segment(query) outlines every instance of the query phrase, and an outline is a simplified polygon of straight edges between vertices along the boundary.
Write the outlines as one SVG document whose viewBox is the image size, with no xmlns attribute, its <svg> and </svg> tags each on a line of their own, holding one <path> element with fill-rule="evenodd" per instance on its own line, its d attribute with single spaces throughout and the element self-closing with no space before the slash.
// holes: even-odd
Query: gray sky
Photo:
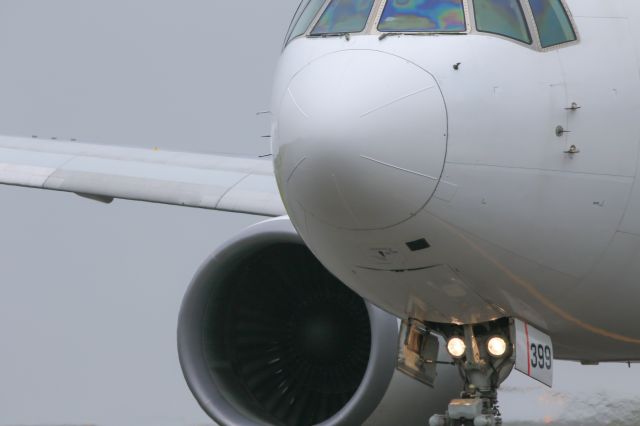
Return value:
<svg viewBox="0 0 640 426">
<path fill-rule="evenodd" d="M 176 314 L 184 291 L 197 267 L 217 245 L 259 217 L 121 201 L 107 206 L 67 194 L 0 187 L 0 242 L 0 425 L 84 424 L 154 426 L 210 424 L 186 389 L 178 364 L 175 343 Z M 0 134 L 68 138 L 90 142 L 202 152 L 224 152 L 260 155 L 268 152 L 268 144 L 259 136 L 268 132 L 268 120 L 254 114 L 269 107 L 270 85 L 284 34 L 298 1 L 144 0 L 0 0 Z M 557 388 L 551 392 L 515 373 L 505 385 L 502 402 L 506 420 L 542 420 L 544 416 L 606 423 L 587 407 L 595 401 L 608 400 L 607 412 L 630 412 L 635 406 L 640 367 L 584 367 L 561 362 L 556 375 Z"/>
</svg>

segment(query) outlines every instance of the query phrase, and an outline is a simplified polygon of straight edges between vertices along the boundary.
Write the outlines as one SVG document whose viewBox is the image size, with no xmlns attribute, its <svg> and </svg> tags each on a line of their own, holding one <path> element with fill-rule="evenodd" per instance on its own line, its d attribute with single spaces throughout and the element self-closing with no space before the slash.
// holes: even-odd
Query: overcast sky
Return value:
<svg viewBox="0 0 640 426">
<path fill-rule="evenodd" d="M 259 217 L 122 201 L 106 206 L 70 195 L 0 186 L 0 425 L 84 424 L 154 426 L 210 424 L 188 392 L 178 365 L 175 341 L 177 312 L 184 290 L 197 267 L 216 246 Z M 91 142 L 211 153 L 266 154 L 270 147 L 260 136 L 268 132 L 268 119 L 255 113 L 269 108 L 270 85 L 286 28 L 298 0 L 185 0 L 0 0 L 0 134 L 68 138 Z M 635 408 L 640 369 L 620 366 L 586 367 L 560 362 L 556 376 L 557 387 L 551 392 L 515 372 L 506 384 L 501 403 L 507 424 L 520 420 L 543 421 L 545 416 L 605 424 L 607 417 L 598 417 L 589 405 L 606 399 L 600 406 L 609 415 L 620 412 L 626 415 Z"/>
</svg>

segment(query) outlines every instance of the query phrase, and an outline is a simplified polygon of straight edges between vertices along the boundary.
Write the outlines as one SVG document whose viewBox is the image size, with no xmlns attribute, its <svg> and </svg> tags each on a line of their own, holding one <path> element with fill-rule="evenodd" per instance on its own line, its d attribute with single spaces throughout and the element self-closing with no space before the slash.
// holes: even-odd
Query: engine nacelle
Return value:
<svg viewBox="0 0 640 426">
<path fill-rule="evenodd" d="M 436 392 L 407 378 L 394 376 L 397 351 L 398 323 L 396 318 L 371 305 L 345 286 L 323 267 L 307 248 L 287 218 L 278 218 L 252 226 L 217 250 L 197 272 L 183 300 L 178 327 L 178 347 L 181 366 L 189 387 L 202 408 L 217 422 L 224 425 L 360 425 L 378 409 L 379 414 L 371 424 L 382 424 L 379 419 L 399 415 L 403 425 L 417 411 L 422 425 L 434 411 L 443 411 L 454 390 L 460 389 L 456 371 L 452 368 L 445 373 L 443 389 Z"/>
</svg>

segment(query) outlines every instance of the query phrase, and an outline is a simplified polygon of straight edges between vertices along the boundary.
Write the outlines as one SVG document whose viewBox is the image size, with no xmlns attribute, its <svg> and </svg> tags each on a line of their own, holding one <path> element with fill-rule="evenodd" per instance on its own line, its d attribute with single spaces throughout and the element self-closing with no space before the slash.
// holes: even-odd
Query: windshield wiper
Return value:
<svg viewBox="0 0 640 426">
<path fill-rule="evenodd" d="M 381 41 L 390 36 L 399 36 L 404 35 L 407 33 L 397 32 L 385 32 L 381 34 L 380 33 L 379 40 Z"/>
<path fill-rule="evenodd" d="M 351 37 L 351 33 L 349 32 L 333 32 L 329 33 L 325 33 L 309 34 L 309 37 L 318 38 L 339 37 L 345 37 L 346 41 L 349 41 Z"/>
</svg>

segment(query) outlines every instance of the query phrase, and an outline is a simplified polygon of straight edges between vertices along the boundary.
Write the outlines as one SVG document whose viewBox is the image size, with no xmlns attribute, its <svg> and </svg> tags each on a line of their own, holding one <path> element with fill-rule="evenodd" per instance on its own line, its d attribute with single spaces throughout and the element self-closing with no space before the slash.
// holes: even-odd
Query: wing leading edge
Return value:
<svg viewBox="0 0 640 426">
<path fill-rule="evenodd" d="M 70 192 L 101 201 L 110 202 L 113 198 L 143 201 L 269 216 L 286 215 L 274 177 L 272 163 L 266 160 L 220 155 L 197 154 L 58 141 L 0 136 L 0 184 L 12 185 Z"/>
</svg>

